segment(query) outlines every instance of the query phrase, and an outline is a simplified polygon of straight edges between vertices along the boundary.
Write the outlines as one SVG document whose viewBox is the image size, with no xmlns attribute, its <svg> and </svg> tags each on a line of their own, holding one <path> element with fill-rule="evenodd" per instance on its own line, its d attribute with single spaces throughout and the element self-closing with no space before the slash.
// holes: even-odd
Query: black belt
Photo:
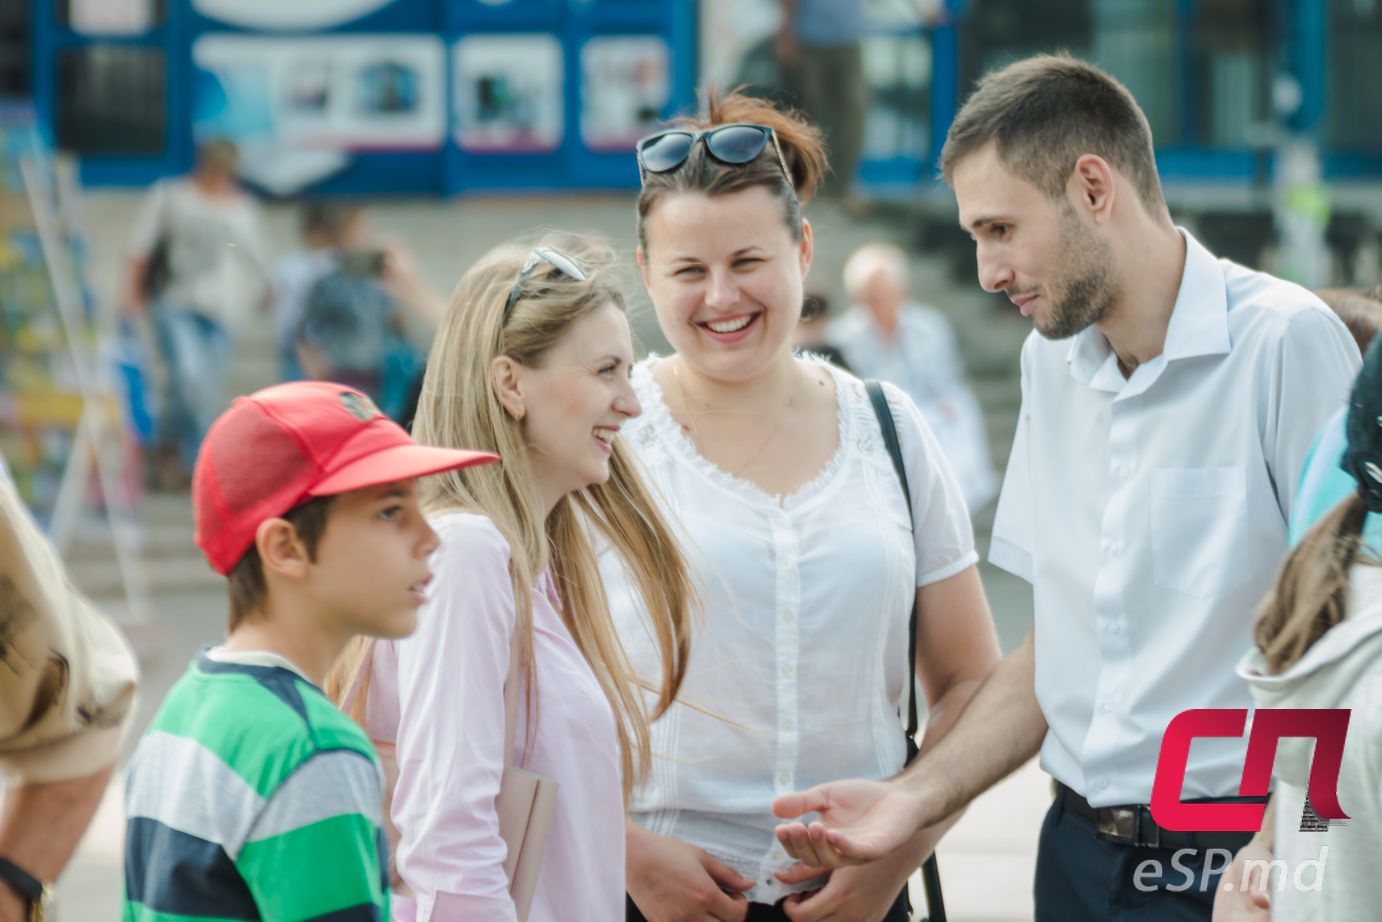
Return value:
<svg viewBox="0 0 1382 922">
<path fill-rule="evenodd" d="M 1149 806 L 1138 804 L 1094 808 L 1083 796 L 1057 781 L 1055 789 L 1064 809 L 1092 824 L 1099 838 L 1125 845 L 1169 849 L 1224 849 L 1235 852 L 1252 839 L 1249 833 L 1223 832 L 1184 832 L 1168 830 L 1159 826 L 1152 817 Z M 1191 803 L 1266 803 L 1267 797 L 1230 797 L 1187 801 Z"/>
</svg>

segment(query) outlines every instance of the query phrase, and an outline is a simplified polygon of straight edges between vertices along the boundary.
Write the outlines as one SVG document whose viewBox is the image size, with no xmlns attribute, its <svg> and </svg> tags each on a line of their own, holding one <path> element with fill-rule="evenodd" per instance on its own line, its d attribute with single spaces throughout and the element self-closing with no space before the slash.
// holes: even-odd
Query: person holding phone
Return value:
<svg viewBox="0 0 1382 922">
<path fill-rule="evenodd" d="M 423 363 L 409 336 L 414 328 L 435 329 L 445 309 L 444 299 L 421 280 L 408 253 L 398 246 L 379 246 L 372 241 L 361 206 L 348 203 L 310 202 L 303 209 L 303 236 L 308 249 L 282 258 L 275 273 L 273 306 L 283 377 L 341 381 L 366 391 L 391 417 L 399 418 L 409 387 Z"/>
</svg>

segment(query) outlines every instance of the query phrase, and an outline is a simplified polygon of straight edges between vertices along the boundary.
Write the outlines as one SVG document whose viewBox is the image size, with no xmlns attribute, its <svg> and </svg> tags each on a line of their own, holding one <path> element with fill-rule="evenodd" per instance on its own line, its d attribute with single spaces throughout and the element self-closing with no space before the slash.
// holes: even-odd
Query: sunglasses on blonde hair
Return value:
<svg viewBox="0 0 1382 922">
<path fill-rule="evenodd" d="M 587 275 L 571 257 L 554 248 L 540 247 L 531 252 L 523 265 L 507 300 L 503 315 L 503 321 L 507 323 L 514 306 L 525 295 L 527 284 L 540 263 L 546 262 L 562 275 L 576 281 L 586 281 Z"/>
<path fill-rule="evenodd" d="M 770 126 L 748 123 L 732 123 L 703 130 L 671 129 L 648 136 L 637 142 L 636 151 L 641 183 L 646 184 L 648 173 L 658 174 L 673 171 L 686 162 L 698 142 L 703 142 L 710 156 L 719 162 L 731 165 L 742 165 L 754 161 L 771 142 L 784 174 L 790 182 L 792 177 L 775 131 Z"/>
</svg>

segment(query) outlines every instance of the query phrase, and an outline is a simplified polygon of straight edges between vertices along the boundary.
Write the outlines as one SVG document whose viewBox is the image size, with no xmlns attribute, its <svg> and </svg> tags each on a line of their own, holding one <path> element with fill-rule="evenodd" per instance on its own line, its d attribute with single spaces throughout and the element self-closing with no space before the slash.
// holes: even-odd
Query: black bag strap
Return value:
<svg viewBox="0 0 1382 922">
<path fill-rule="evenodd" d="M 871 378 L 864 384 L 879 424 L 884 443 L 900 483 L 914 530 L 915 524 L 908 480 L 893 416 L 880 382 Z M 913 590 L 908 629 L 907 677 L 910 684 L 906 722 L 907 762 L 912 762 L 918 751 L 916 739 L 919 729 L 915 675 L 917 640 L 917 617 L 915 595 Z M 947 922 L 937 861 L 933 851 L 921 868 L 926 897 L 928 922 Z"/>
<path fill-rule="evenodd" d="M 907 504 L 909 519 L 915 528 L 908 480 L 893 416 L 880 382 L 872 379 L 864 384 L 880 426 L 884 442 L 902 489 Z M 908 629 L 908 675 L 912 677 L 912 691 L 908 696 L 906 727 L 909 763 L 917 753 L 916 736 L 919 730 L 919 722 L 916 700 L 914 675 L 916 658 L 917 632 L 915 597 L 913 596 Z"/>
</svg>

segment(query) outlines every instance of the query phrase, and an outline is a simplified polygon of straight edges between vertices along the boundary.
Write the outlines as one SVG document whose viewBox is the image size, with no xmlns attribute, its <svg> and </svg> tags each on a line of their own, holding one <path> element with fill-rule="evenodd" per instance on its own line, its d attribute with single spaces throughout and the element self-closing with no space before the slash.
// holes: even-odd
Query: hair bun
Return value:
<svg viewBox="0 0 1382 922">
<path fill-rule="evenodd" d="M 747 95 L 744 84 L 723 95 L 713 84 L 701 91 L 704 113 L 702 117 L 680 119 L 681 123 L 702 130 L 725 124 L 746 123 L 762 125 L 773 129 L 791 173 L 792 184 L 799 200 L 803 202 L 809 201 L 819 187 L 829 167 L 828 157 L 821 131 L 798 111 L 779 108 L 769 100 Z"/>
</svg>

